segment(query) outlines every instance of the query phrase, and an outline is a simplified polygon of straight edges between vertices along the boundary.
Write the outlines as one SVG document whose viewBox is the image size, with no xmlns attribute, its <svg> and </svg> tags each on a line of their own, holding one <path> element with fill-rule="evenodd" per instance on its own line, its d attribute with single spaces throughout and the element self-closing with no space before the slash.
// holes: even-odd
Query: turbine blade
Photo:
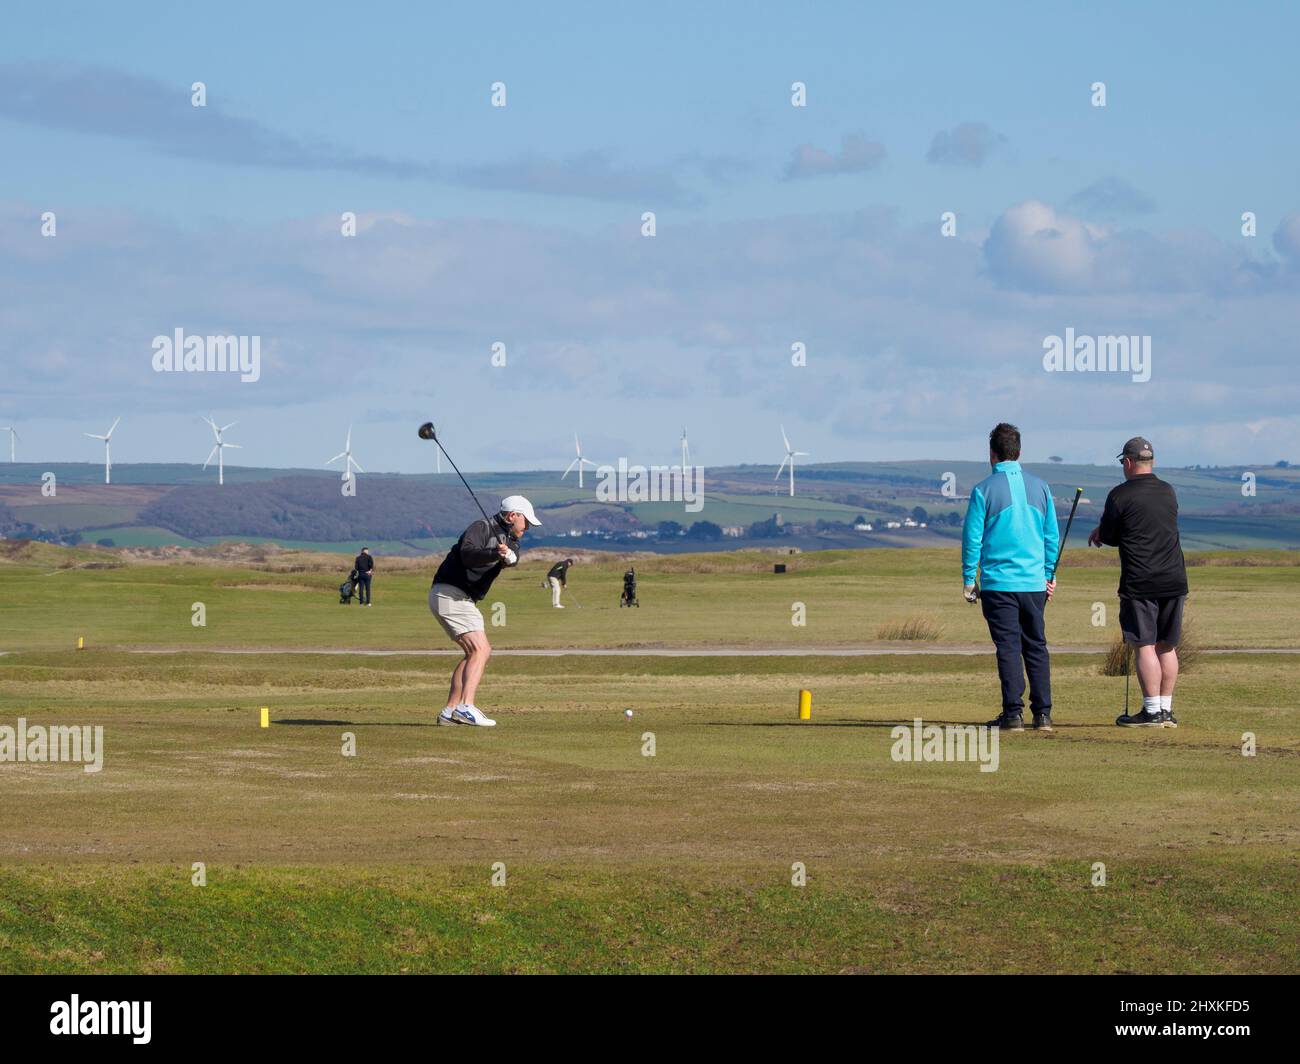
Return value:
<svg viewBox="0 0 1300 1064">
<path fill-rule="evenodd" d="M 791 451 L 791 448 L 783 426 L 782 424 L 781 429 L 781 433 L 784 445 L 787 452 Z"/>
<path fill-rule="evenodd" d="M 242 445 L 231 443 L 225 443 L 221 444 L 221 448 L 229 448 L 240 449 Z"/>
<path fill-rule="evenodd" d="M 789 460 L 788 454 L 783 460 L 776 473 L 773 479 L 778 479 L 785 468 L 786 464 Z"/>
<path fill-rule="evenodd" d="M 339 459 L 347 456 L 348 452 L 345 451 L 339 454 L 328 460 L 326 464 L 331 464 Z"/>
<path fill-rule="evenodd" d="M 218 446 L 214 446 L 203 466 L 205 470 L 219 451 L 219 444 Z"/>
<path fill-rule="evenodd" d="M 355 467 L 356 471 L 360 472 L 364 472 L 364 470 L 359 463 L 349 457 L 349 461 L 350 465 Z"/>
<path fill-rule="evenodd" d="M 83 435 L 88 437 L 102 440 L 107 438 L 101 435 L 84 432 L 83 431 Z"/>
<path fill-rule="evenodd" d="M 345 451 L 350 453 L 350 446 L 352 427 L 350 424 L 347 434 L 345 444 Z"/>
<path fill-rule="evenodd" d="M 238 424 L 238 420 L 232 422 L 225 426 L 221 427 L 220 432 L 224 433 L 224 432 Z"/>
<path fill-rule="evenodd" d="M 108 431 L 105 438 L 111 437 L 112 434 L 120 422 L 121 418 L 119 417 L 115 419 L 115 420 L 112 426 Z"/>
<path fill-rule="evenodd" d="M 576 459 L 571 462 L 562 475 L 562 479 L 567 476 L 568 473 L 573 470 L 573 468 L 579 464 L 580 459 Z"/>
</svg>

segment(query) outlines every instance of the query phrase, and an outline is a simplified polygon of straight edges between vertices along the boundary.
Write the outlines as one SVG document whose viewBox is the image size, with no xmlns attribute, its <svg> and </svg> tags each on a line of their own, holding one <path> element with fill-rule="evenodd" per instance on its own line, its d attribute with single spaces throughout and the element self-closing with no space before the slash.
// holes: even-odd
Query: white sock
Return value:
<svg viewBox="0 0 1300 1064">
<path fill-rule="evenodd" d="M 1143 712 L 1152 715 L 1158 715 L 1161 711 L 1161 696 L 1157 695 L 1151 696 L 1143 696 Z"/>
<path fill-rule="evenodd" d="M 1172 710 L 1172 694 L 1168 695 L 1163 695 L 1159 696 L 1161 710 L 1167 712 Z"/>
</svg>

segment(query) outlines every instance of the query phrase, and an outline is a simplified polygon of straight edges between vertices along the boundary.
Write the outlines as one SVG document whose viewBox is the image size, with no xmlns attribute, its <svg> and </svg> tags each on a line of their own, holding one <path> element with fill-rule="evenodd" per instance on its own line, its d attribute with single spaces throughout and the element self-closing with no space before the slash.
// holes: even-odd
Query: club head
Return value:
<svg viewBox="0 0 1300 1064">
<path fill-rule="evenodd" d="M 430 440 L 436 440 L 436 433 L 435 428 L 432 422 L 426 422 L 419 427 L 418 434 L 421 439 Z"/>
</svg>

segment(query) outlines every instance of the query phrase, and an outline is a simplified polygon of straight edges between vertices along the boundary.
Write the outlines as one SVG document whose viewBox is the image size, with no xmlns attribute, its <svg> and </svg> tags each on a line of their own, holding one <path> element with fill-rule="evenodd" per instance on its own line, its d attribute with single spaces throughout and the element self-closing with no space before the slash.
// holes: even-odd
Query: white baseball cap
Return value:
<svg viewBox="0 0 1300 1064">
<path fill-rule="evenodd" d="M 500 506 L 500 512 L 504 513 L 511 512 L 517 512 L 524 515 L 530 527 L 540 526 L 541 522 L 537 518 L 531 504 L 528 499 L 520 495 L 512 495 L 502 499 Z"/>
</svg>

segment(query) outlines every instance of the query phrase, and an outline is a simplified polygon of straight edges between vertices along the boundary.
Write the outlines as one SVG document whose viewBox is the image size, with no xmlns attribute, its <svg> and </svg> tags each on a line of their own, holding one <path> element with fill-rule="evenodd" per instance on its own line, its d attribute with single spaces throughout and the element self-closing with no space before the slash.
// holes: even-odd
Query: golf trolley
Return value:
<svg viewBox="0 0 1300 1064">
<path fill-rule="evenodd" d="M 340 604 L 350 604 L 352 598 L 355 592 L 359 576 L 358 571 L 354 568 L 350 573 L 346 581 L 339 586 Z"/>
<path fill-rule="evenodd" d="M 623 587 L 620 602 L 620 608 L 624 606 L 640 608 L 637 596 L 637 587 L 635 569 L 633 568 L 625 573 L 623 579 Z"/>
</svg>

